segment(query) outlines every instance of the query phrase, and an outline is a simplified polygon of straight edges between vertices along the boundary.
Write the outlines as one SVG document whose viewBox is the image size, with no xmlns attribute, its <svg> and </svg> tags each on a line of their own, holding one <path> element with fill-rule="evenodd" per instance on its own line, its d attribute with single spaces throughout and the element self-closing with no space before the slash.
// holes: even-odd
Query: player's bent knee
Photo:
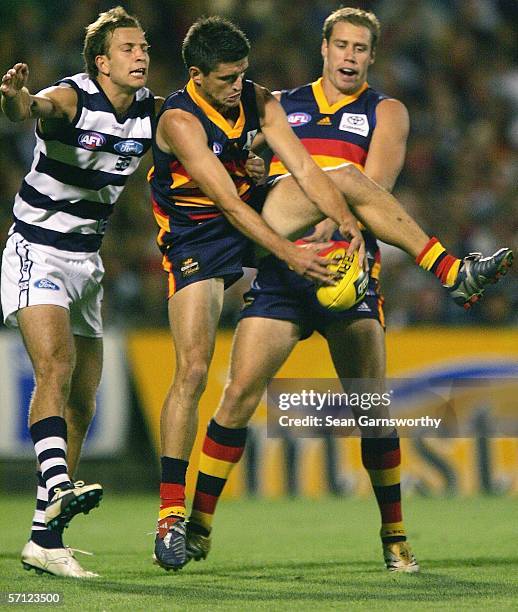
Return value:
<svg viewBox="0 0 518 612">
<path fill-rule="evenodd" d="M 93 419 L 95 415 L 96 409 L 95 395 L 85 394 L 79 397 L 75 396 L 69 398 L 67 417 L 68 415 L 77 428 L 86 430 Z"/>
<path fill-rule="evenodd" d="M 347 190 L 351 187 L 351 182 L 354 181 L 362 180 L 363 176 L 362 172 L 352 164 L 347 164 L 335 169 L 329 171 L 329 174 L 332 179 L 338 186 L 342 190 Z"/>
<path fill-rule="evenodd" d="M 208 377 L 208 364 L 202 360 L 187 360 L 182 366 L 177 369 L 175 380 L 186 392 L 195 394 L 203 392 L 206 388 Z"/>
<path fill-rule="evenodd" d="M 218 411 L 218 415 L 226 422 L 221 424 L 228 427 L 242 427 L 246 426 L 253 415 L 260 401 L 262 395 L 263 389 L 243 387 L 236 384 L 230 384 L 225 390 L 221 405 Z"/>
<path fill-rule="evenodd" d="M 48 388 L 60 389 L 61 388 L 69 390 L 74 369 L 74 365 L 71 361 L 49 360 L 42 360 L 34 364 L 34 373 L 36 386 L 44 386 Z"/>
</svg>

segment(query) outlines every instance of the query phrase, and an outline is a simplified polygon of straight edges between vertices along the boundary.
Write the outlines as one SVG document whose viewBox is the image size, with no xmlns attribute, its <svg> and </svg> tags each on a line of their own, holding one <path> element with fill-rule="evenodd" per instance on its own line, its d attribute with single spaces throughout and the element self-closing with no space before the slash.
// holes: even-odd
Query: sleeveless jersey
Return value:
<svg viewBox="0 0 518 612">
<path fill-rule="evenodd" d="M 316 82 L 291 90 L 282 90 L 280 101 L 287 115 L 289 123 L 315 162 L 322 168 L 335 167 L 348 161 L 363 171 L 376 121 L 376 108 L 379 102 L 388 97 L 369 87 L 367 83 L 356 93 L 346 97 L 331 105 L 327 102 L 320 77 Z M 379 278 L 380 262 L 380 254 L 375 238 L 370 232 L 363 231 L 367 249 L 372 260 L 370 274 L 373 278 Z M 280 160 L 274 155 L 269 172 L 270 176 L 284 174 L 288 171 Z M 344 239 L 337 234 L 334 239 Z"/>
<path fill-rule="evenodd" d="M 33 163 L 16 196 L 13 210 L 15 221 L 10 231 L 20 232 L 28 241 L 67 251 L 82 252 L 94 252 L 99 249 L 109 216 L 129 177 L 137 168 L 144 153 L 150 148 L 155 110 L 153 93 L 147 88 L 138 89 L 132 104 L 123 118 L 118 118 L 111 103 L 97 82 L 83 72 L 57 82 L 75 88 L 78 98 L 76 115 L 71 123 L 64 123 L 53 136 L 46 136 L 36 126 L 36 143 Z"/>
<path fill-rule="evenodd" d="M 207 146 L 219 159 L 226 169 L 234 183 L 241 199 L 246 202 L 251 198 L 253 183 L 246 173 L 245 166 L 253 138 L 260 129 L 254 83 L 248 80 L 244 82 L 239 109 L 239 117 L 232 128 L 223 116 L 197 94 L 194 84 L 191 79 L 186 87 L 171 94 L 165 101 L 158 118 L 168 109 L 181 109 L 194 115 L 199 120 L 207 135 Z M 164 153 L 153 141 L 154 167 L 150 170 L 148 178 L 151 185 L 153 209 L 160 231 L 158 242 L 160 246 L 165 232 L 171 232 L 171 220 L 174 224 L 189 225 L 222 215 L 215 203 L 206 196 L 174 155 Z"/>
<path fill-rule="evenodd" d="M 328 105 L 322 86 L 322 77 L 315 82 L 292 90 L 282 90 L 280 101 L 286 113 L 290 124 L 316 163 L 321 167 L 334 167 L 346 162 L 351 162 L 363 170 L 376 121 L 375 111 L 378 103 L 387 97 L 371 88 L 366 84 L 356 93 L 343 99 L 332 105 Z M 274 155 L 270 168 L 270 175 L 286 174 L 287 170 L 279 159 Z"/>
</svg>

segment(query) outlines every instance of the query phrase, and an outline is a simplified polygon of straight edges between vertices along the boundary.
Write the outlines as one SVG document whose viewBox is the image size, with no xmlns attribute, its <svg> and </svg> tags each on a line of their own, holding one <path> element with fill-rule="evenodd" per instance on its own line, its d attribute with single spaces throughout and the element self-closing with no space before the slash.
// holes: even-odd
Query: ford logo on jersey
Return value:
<svg viewBox="0 0 518 612">
<path fill-rule="evenodd" d="M 292 127 L 298 127 L 306 124 L 311 121 L 312 117 L 310 114 L 303 112 L 295 112 L 289 114 L 287 118 L 289 123 Z"/>
<path fill-rule="evenodd" d="M 143 152 L 144 148 L 143 144 L 135 140 L 126 140 L 116 143 L 114 146 L 115 151 L 120 154 L 127 155 L 139 155 Z"/>
<path fill-rule="evenodd" d="M 36 281 L 35 280 L 34 286 L 39 289 L 47 289 L 57 291 L 59 290 L 59 286 L 47 279 L 41 279 Z"/>
<path fill-rule="evenodd" d="M 94 150 L 100 148 L 105 144 L 106 140 L 105 136 L 97 132 L 84 132 L 79 136 L 78 141 L 79 145 L 83 148 L 89 150 Z"/>
</svg>

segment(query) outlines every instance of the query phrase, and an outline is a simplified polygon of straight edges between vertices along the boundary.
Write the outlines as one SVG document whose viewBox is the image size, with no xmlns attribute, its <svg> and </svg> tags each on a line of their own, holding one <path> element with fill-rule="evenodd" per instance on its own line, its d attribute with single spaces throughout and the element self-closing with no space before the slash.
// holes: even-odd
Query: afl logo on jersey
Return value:
<svg viewBox="0 0 518 612">
<path fill-rule="evenodd" d="M 287 118 L 289 123 L 292 127 L 298 127 L 308 123 L 311 121 L 312 117 L 310 114 L 303 112 L 295 112 L 289 114 Z"/>
<path fill-rule="evenodd" d="M 218 156 L 222 153 L 223 149 L 223 147 L 220 143 L 216 142 L 214 142 L 212 146 L 213 153 L 217 156 Z"/>
<path fill-rule="evenodd" d="M 143 144 L 135 140 L 124 140 L 119 142 L 114 145 L 114 150 L 118 153 L 124 155 L 139 155 L 143 152 L 144 148 Z"/>
<path fill-rule="evenodd" d="M 83 148 L 89 150 L 93 150 L 101 148 L 105 144 L 106 140 L 105 136 L 97 132 L 84 132 L 79 136 L 78 140 L 78 144 Z"/>
</svg>

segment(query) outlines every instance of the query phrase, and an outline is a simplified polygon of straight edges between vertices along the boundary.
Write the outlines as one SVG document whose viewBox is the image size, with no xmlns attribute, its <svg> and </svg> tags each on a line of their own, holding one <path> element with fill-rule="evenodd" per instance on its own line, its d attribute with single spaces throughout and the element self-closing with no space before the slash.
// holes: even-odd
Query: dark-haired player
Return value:
<svg viewBox="0 0 518 612">
<path fill-rule="evenodd" d="M 32 96 L 27 89 L 28 67 L 22 63 L 15 64 L 1 79 L 2 109 L 12 122 L 38 118 L 33 165 L 15 198 L 14 221 L 2 258 L 1 299 L 6 325 L 19 328 L 34 369 L 35 388 L 31 403 L 29 425 L 38 461 L 37 502 L 30 539 L 22 551 L 22 562 L 25 568 L 73 578 L 89 578 L 97 575 L 80 567 L 71 549 L 63 545 L 62 530 L 77 512 L 87 512 L 98 503 L 102 495 L 102 485 L 73 482 L 83 441 L 95 411 L 95 399 L 102 368 L 102 326 L 101 313 L 103 264 L 98 253 L 108 220 L 129 176 L 136 170 L 144 153 L 150 148 L 156 101 L 146 86 L 149 65 L 148 44 L 138 20 L 119 6 L 103 13 L 87 27 L 84 43 L 85 72 L 62 79 L 56 84 Z"/>
<path fill-rule="evenodd" d="M 164 569 L 177 569 L 185 563 L 185 475 L 197 426 L 197 404 L 206 384 L 207 371 L 212 357 L 224 288 L 241 276 L 243 266 L 250 262 L 251 239 L 275 255 L 296 272 L 311 279 L 326 282 L 327 276 L 323 261 L 310 249 L 300 249 L 285 239 L 296 237 L 327 215 L 336 222 L 343 236 L 353 236 L 352 250 L 358 246 L 355 220 L 344 204 L 341 194 L 345 196 L 359 218 L 381 238 L 417 256 L 429 240 L 391 195 L 371 181 L 350 163 L 326 174 L 320 170 L 292 131 L 280 104 L 267 90 L 243 78 L 248 65 L 249 44 L 242 32 L 226 20 L 212 17 L 198 20 L 190 29 L 184 41 L 183 57 L 191 79 L 186 87 L 168 97 L 160 114 L 153 148 L 155 165 L 150 175 L 155 215 L 160 228 L 158 240 L 164 257 L 164 267 L 169 274 L 169 316 L 176 357 L 175 376 L 164 403 L 161 420 L 162 466 L 161 501 L 155 546 L 155 559 Z M 253 187 L 243 168 L 254 137 L 260 130 L 269 146 L 291 174 L 269 189 Z M 431 268 L 436 260 L 444 260 L 443 266 L 456 275 L 461 261 L 446 254 L 440 243 L 427 258 L 426 267 Z M 233 459 L 237 455 L 233 444 L 242 434 L 229 426 L 213 444 L 214 453 L 226 447 Z M 215 456 L 215 463 L 221 468 L 231 458 Z"/>
<path fill-rule="evenodd" d="M 282 262 L 270 255 L 259 262 L 257 276 L 245 298 L 245 303 L 234 339 L 229 376 L 221 402 L 208 428 L 202 451 L 193 508 L 187 527 L 187 549 L 189 558 L 204 559 L 210 550 L 210 533 L 217 502 L 231 471 L 243 452 L 248 424 L 269 382 L 288 357 L 298 341 L 317 331 L 326 337 L 338 378 L 384 380 L 386 367 L 383 310 L 378 281 L 380 269 L 379 249 L 374 234 L 365 230 L 364 236 L 370 267 L 370 284 L 366 298 L 349 311 L 338 313 L 323 308 L 316 298 L 313 283 L 297 276 Z M 275 94 L 280 101 L 296 134 L 317 163 L 328 168 L 352 162 L 384 188 L 391 191 L 404 162 L 409 123 L 405 105 L 370 88 L 367 83 L 368 68 L 374 62 L 380 24 L 374 14 L 353 8 L 343 8 L 332 13 L 324 23 L 322 47 L 323 76 L 315 82 L 296 89 Z M 401 509 L 399 440 L 395 431 L 386 430 L 371 438 L 372 432 L 365 432 L 361 442 L 363 464 L 369 473 L 381 515 L 381 537 L 386 567 L 392 571 L 416 572 L 419 568 L 407 541 Z M 421 262 L 427 260 L 425 267 L 443 267 L 439 278 L 448 285 L 448 273 L 456 280 L 460 261 L 446 254 L 438 241 L 431 241 L 422 233 L 413 232 Z M 332 221 L 323 221 L 306 241 L 340 239 Z M 285 175 L 287 168 L 275 154 L 270 167 L 270 175 Z M 505 259 L 506 251 L 487 263 L 493 276 Z M 329 173 L 334 178 L 340 169 Z"/>
</svg>

